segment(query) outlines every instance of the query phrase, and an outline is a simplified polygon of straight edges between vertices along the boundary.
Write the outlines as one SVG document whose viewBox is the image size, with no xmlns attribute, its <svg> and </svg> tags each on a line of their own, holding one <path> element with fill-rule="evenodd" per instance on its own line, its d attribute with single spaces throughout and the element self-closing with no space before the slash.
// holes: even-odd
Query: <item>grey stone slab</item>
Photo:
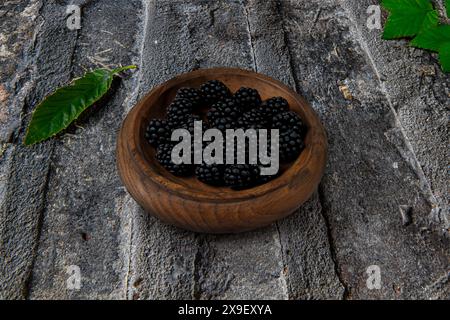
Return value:
<svg viewBox="0 0 450 320">
<path fill-rule="evenodd" d="M 411 156 L 401 128 L 364 48 L 354 33 L 352 21 L 338 0 L 301 2 L 289 1 L 282 2 L 290 49 L 298 91 L 305 95 L 320 115 L 328 133 L 329 143 L 329 164 L 319 191 L 323 212 L 329 231 L 333 255 L 335 259 L 340 280 L 346 287 L 345 298 L 431 298 L 425 288 L 447 274 L 449 261 L 448 240 L 441 236 L 429 222 L 428 218 L 432 210 L 428 192 L 424 187 Z M 371 290 L 367 283 L 367 268 L 373 265 L 379 266 L 381 273 L 381 288 Z M 412 223 L 405 227 L 402 222 L 400 206 L 412 207 Z"/>
<path fill-rule="evenodd" d="M 431 218 L 442 225 L 442 233 L 449 235 L 450 221 L 450 198 L 448 194 L 448 160 L 450 155 L 448 146 L 449 136 L 450 77 L 442 71 L 438 62 L 437 55 L 408 46 L 406 40 L 394 41 L 386 41 L 381 39 L 382 29 L 368 29 L 367 24 L 367 8 L 374 2 L 369 0 L 360 1 L 350 0 L 343 3 L 354 24 L 354 33 L 359 39 L 376 71 L 389 102 L 396 111 L 400 123 L 416 159 L 419 173 L 423 173 L 424 187 L 430 190 L 432 202 L 435 210 Z M 440 4 L 442 9 L 442 1 L 434 1 Z"/>
<path fill-rule="evenodd" d="M 168 1 L 73 1 L 82 7 L 82 29 L 74 32 L 66 28 L 66 7 L 71 1 L 7 0 L 0 8 L 0 298 L 65 299 L 178 299 L 257 299 L 420 298 L 449 299 L 449 244 L 443 229 L 448 228 L 446 186 L 448 77 L 439 71 L 434 55 L 405 47 L 403 42 L 386 42 L 379 40 L 380 30 L 365 30 L 367 1 L 259 1 Z M 141 210 L 126 192 L 117 176 L 114 153 L 117 133 L 121 120 L 138 99 L 154 86 L 182 72 L 213 66 L 233 66 L 256 70 L 274 77 L 297 89 L 319 113 L 329 135 L 330 157 L 327 172 L 317 194 L 292 216 L 264 229 L 240 235 L 199 235 L 167 226 Z M 132 63 L 137 63 L 141 69 L 115 84 L 111 93 L 65 134 L 35 147 L 25 148 L 21 144 L 30 112 L 46 95 L 90 67 Z M 75 291 L 67 287 L 69 266 L 79 266 L 81 274 L 81 289 Z M 372 265 L 380 266 L 381 289 L 369 290 L 367 268 Z"/>
<path fill-rule="evenodd" d="M 2 182 L 2 199 L 0 215 L 0 297 L 12 299 L 25 298 L 28 294 L 29 284 L 37 246 L 47 186 L 47 181 L 53 142 L 47 142 L 31 148 L 22 147 L 22 141 L 24 133 L 22 122 L 27 120 L 32 107 L 50 92 L 70 79 L 70 63 L 75 41 L 64 28 L 59 27 L 63 20 L 54 15 L 62 4 L 57 5 L 50 3 L 44 5 L 39 1 L 23 2 L 24 6 L 9 2 L 14 7 L 5 11 L 15 13 L 1 21 L 10 22 L 5 31 L 9 31 L 13 38 L 5 42 L 6 50 L 10 50 L 10 44 L 22 40 L 23 49 L 18 49 L 16 57 L 6 63 L 13 69 L 2 74 L 2 82 L 6 81 L 9 94 L 6 105 L 10 111 L 7 118 L 8 126 L 2 126 L 2 137 L 8 148 L 1 160 L 2 174 L 8 179 Z"/>
<path fill-rule="evenodd" d="M 284 274 L 288 289 L 287 294 L 289 299 L 338 299 L 343 296 L 344 288 L 340 283 L 335 271 L 335 265 L 331 254 L 326 223 L 322 216 L 322 209 L 319 199 L 316 195 L 291 216 L 277 223 L 280 245 L 284 254 L 280 257 L 284 265 Z M 247 1 L 246 8 L 247 12 L 256 68 L 260 72 L 266 74 L 284 82 L 292 88 L 296 87 L 291 68 L 291 58 L 286 41 L 286 33 L 284 29 L 282 8 L 278 1 L 255 1 Z"/>
<path fill-rule="evenodd" d="M 135 79 L 125 77 L 122 81 L 118 80 L 114 85 L 109 95 L 90 109 L 87 115 L 81 118 L 74 127 L 56 141 L 53 154 L 39 244 L 30 287 L 30 299 L 126 299 L 129 256 L 129 217 L 123 213 L 126 207 L 124 203 L 126 195 L 117 173 L 115 159 L 116 137 L 126 108 L 124 101 L 133 91 Z M 142 8 L 140 1 L 97 1 L 82 3 L 82 12 L 81 29 L 73 32 L 77 39 L 77 45 L 73 54 L 72 63 L 74 76 L 83 74 L 86 69 L 97 67 L 116 67 L 120 64 L 126 65 L 131 63 L 136 56 L 137 45 L 136 40 L 141 21 Z M 80 288 L 70 286 L 74 267 L 79 268 L 81 280 Z"/>
</svg>

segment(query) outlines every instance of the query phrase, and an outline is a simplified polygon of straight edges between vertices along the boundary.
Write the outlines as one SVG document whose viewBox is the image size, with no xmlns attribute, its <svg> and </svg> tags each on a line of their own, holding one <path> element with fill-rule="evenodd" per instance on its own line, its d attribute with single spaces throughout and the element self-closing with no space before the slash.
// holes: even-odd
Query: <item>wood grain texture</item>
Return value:
<svg viewBox="0 0 450 320">
<path fill-rule="evenodd" d="M 318 118 L 312 108 L 298 95 L 283 84 L 266 76 L 245 70 L 230 68 L 216 68 L 199 70 L 178 76 L 154 89 L 136 105 L 125 120 L 118 138 L 117 149 L 117 162 L 121 178 L 133 198 L 146 210 L 166 222 L 192 231 L 212 233 L 233 233 L 245 231 L 268 225 L 290 214 L 308 199 L 315 190 L 323 174 L 326 162 L 327 144 L 326 134 Z M 179 88 L 184 86 L 197 87 L 202 83 L 214 79 L 219 79 L 229 86 L 233 92 L 243 85 L 256 88 L 264 99 L 274 96 L 282 96 L 288 100 L 292 109 L 300 115 L 309 129 L 305 141 L 306 147 L 298 159 L 278 178 L 267 184 L 243 191 L 236 191 L 226 188 L 216 188 L 205 185 L 193 178 L 178 178 L 170 174 L 158 164 L 154 157 L 154 151 L 144 138 L 145 129 L 149 120 L 162 115 Z"/>
</svg>

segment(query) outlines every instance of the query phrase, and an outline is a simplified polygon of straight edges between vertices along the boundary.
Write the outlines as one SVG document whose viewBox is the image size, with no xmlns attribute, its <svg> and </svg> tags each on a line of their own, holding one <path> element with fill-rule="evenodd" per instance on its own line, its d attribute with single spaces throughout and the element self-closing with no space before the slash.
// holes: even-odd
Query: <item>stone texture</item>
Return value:
<svg viewBox="0 0 450 320">
<path fill-rule="evenodd" d="M 336 274 L 332 254 L 330 250 L 326 223 L 322 216 L 322 207 L 316 194 L 308 203 L 303 206 L 293 215 L 277 223 L 278 233 L 283 262 L 283 271 L 287 288 L 287 298 L 292 299 L 340 299 L 345 291 Z M 284 82 L 295 89 L 295 81 L 291 69 L 291 56 L 287 44 L 286 33 L 283 22 L 283 9 L 278 1 L 247 1 L 246 9 L 252 43 L 252 47 L 255 57 L 255 66 L 257 71 L 266 74 Z"/>
<path fill-rule="evenodd" d="M 0 5 L 0 212 L 0 299 L 270 299 L 449 298 L 448 200 L 446 196 L 448 77 L 439 70 L 434 56 L 422 51 L 406 48 L 403 42 L 380 41 L 380 30 L 368 30 L 365 26 L 369 1 L 337 0 L 314 1 L 273 0 L 195 1 L 173 0 L 67 1 L 9 0 Z M 123 188 L 117 176 L 114 153 L 117 132 L 126 112 L 152 87 L 180 73 L 213 66 L 232 66 L 255 70 L 277 78 L 304 95 L 320 115 L 329 135 L 330 157 L 326 173 L 317 193 L 293 215 L 269 227 L 245 234 L 212 236 L 190 233 L 163 224 L 140 209 Z M 25 148 L 21 144 L 30 113 L 42 98 L 87 68 L 136 63 L 141 68 L 116 81 L 111 92 L 63 135 L 32 148 Z M 74 2 L 82 8 L 82 29 L 71 31 L 66 26 L 66 7 Z M 381 272 L 381 290 L 368 290 L 366 269 L 377 264 Z M 68 269 L 73 264 L 81 269 L 81 289 L 67 289 Z"/>
<path fill-rule="evenodd" d="M 448 160 L 450 155 L 448 145 L 449 129 L 448 120 L 448 113 L 450 93 L 450 78 L 442 72 L 435 54 L 419 49 L 408 47 L 405 41 L 385 41 L 381 39 L 382 30 L 367 28 L 366 8 L 375 1 L 366 0 L 362 1 L 350 0 L 343 3 L 352 20 L 354 34 L 368 54 L 368 61 L 373 67 L 380 81 L 380 86 L 385 93 L 390 106 L 395 109 L 401 128 L 404 132 L 407 143 L 411 145 L 418 166 L 417 170 L 430 194 L 429 199 L 434 208 L 432 219 L 443 227 L 441 233 L 449 235 L 450 223 L 450 199 L 448 195 Z M 441 9 L 444 1 L 435 1 Z"/>
<path fill-rule="evenodd" d="M 131 81 L 125 80 L 123 85 L 117 80 L 113 89 L 114 95 L 105 98 L 94 106 L 88 115 L 77 121 L 77 125 L 58 140 L 54 147 L 48 184 L 48 188 L 38 251 L 32 277 L 30 298 L 37 299 L 70 298 L 85 299 L 126 298 L 126 278 L 129 260 L 128 232 L 126 227 L 128 217 L 122 214 L 125 194 L 116 170 L 115 157 L 115 142 L 125 108 L 124 101 L 127 95 L 132 92 Z M 141 12 L 140 1 L 96 1 L 82 4 L 83 17 L 81 30 L 73 31 L 76 37 L 77 44 L 72 59 L 72 71 L 74 75 L 81 75 L 85 69 L 104 66 L 112 67 L 118 64 L 130 64 L 135 56 L 136 35 L 130 35 L 126 30 L 138 30 Z M 81 274 L 81 290 L 67 290 L 66 281 L 70 275 L 66 272 L 71 265 L 79 266 Z M 119 24 L 121 29 L 111 29 L 114 24 Z M 124 12 L 133 12 L 124 16 Z M 87 46 L 82 44 L 96 44 Z"/>
<path fill-rule="evenodd" d="M 296 1 L 286 1 L 283 8 L 296 81 L 299 89 L 315 107 L 327 129 L 329 138 L 329 161 L 327 172 L 319 189 L 320 197 L 331 238 L 331 246 L 341 281 L 346 287 L 345 298 L 422 298 L 427 297 L 425 287 L 447 273 L 449 259 L 448 252 L 448 239 L 439 234 L 439 227 L 430 223 L 429 217 L 432 212 L 428 189 L 424 186 L 414 158 L 409 148 L 395 112 L 392 108 L 362 43 L 355 35 L 353 22 L 339 1 L 311 1 L 299 7 Z M 381 270 L 382 286 L 380 290 L 368 290 L 366 269 L 372 265 L 378 265 Z M 405 229 L 399 211 L 399 205 L 412 206 L 413 223 Z M 343 85 L 348 86 L 353 100 L 346 100 L 339 87 Z"/>
<path fill-rule="evenodd" d="M 31 1 L 26 8 L 15 7 L 17 11 L 28 12 L 31 21 L 26 29 L 32 36 L 27 43 L 24 39 L 23 51 L 17 53 L 16 65 L 10 64 L 15 69 L 9 74 L 18 78 L 10 81 L 9 86 L 17 93 L 9 98 L 12 105 L 11 112 L 8 117 L 11 121 L 8 127 L 2 126 L 2 134 L 10 150 L 1 160 L 2 169 L 7 179 L 2 188 L 4 195 L 2 201 L 0 215 L 1 259 L 0 268 L 0 296 L 6 298 L 25 298 L 28 294 L 29 284 L 42 221 L 42 213 L 46 195 L 50 158 L 54 143 L 53 140 L 31 148 L 24 148 L 21 143 L 25 128 L 22 123 L 35 104 L 56 88 L 70 79 L 71 54 L 75 45 L 75 37 L 71 37 L 65 28 L 58 28 L 63 20 L 57 14 L 62 5 L 49 4 L 40 8 L 43 4 Z M 21 30 L 17 25 L 23 22 L 14 15 L 6 18 L 11 21 L 11 30 Z M 54 42 L 61 46 L 53 46 Z M 43 56 L 48 58 L 43 61 Z"/>
</svg>

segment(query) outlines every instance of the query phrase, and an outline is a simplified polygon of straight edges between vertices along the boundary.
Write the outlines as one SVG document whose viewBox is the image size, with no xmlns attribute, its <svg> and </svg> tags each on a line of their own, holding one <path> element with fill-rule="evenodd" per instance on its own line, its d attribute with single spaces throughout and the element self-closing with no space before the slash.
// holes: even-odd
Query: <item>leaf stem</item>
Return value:
<svg viewBox="0 0 450 320">
<path fill-rule="evenodd" d="M 122 67 L 114 69 L 110 72 L 113 74 L 116 74 L 126 70 L 135 69 L 138 67 L 135 65 L 130 65 L 128 66 Z"/>
</svg>

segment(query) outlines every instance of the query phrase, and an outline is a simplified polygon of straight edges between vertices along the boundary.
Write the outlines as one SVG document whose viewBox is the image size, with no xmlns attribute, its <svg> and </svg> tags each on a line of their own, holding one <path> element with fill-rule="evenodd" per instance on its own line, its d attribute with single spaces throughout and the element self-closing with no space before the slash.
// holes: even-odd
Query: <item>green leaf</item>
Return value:
<svg viewBox="0 0 450 320">
<path fill-rule="evenodd" d="M 411 45 L 419 48 L 426 49 L 434 51 L 439 52 L 439 58 L 442 68 L 446 72 L 450 72 L 450 25 L 440 25 L 440 26 L 431 28 L 423 31 L 417 36 L 412 40 Z"/>
<path fill-rule="evenodd" d="M 444 72 L 450 72 L 450 42 L 447 42 L 440 47 L 439 52 L 439 58 L 442 68 Z"/>
<path fill-rule="evenodd" d="M 390 11 L 395 11 L 393 10 L 399 11 L 412 8 L 417 8 L 427 10 L 431 10 L 434 8 L 429 0 L 383 0 L 381 4 L 386 9 Z"/>
<path fill-rule="evenodd" d="M 112 70 L 99 69 L 86 73 L 83 77 L 76 79 L 70 84 L 57 90 L 38 105 L 33 113 L 24 142 L 25 145 L 31 145 L 47 139 L 57 134 L 70 125 L 75 120 L 79 117 L 81 113 L 98 100 L 106 93 L 111 86 L 114 75 L 124 70 L 137 68 L 134 66 L 128 66 Z"/>
<path fill-rule="evenodd" d="M 446 10 L 447 18 L 450 18 L 450 0 L 445 0 L 445 4 Z"/>
<path fill-rule="evenodd" d="M 385 39 L 393 39 L 405 37 L 411 37 L 417 35 L 420 31 L 437 25 L 439 21 L 438 13 L 433 7 L 429 0 L 383 0 L 382 5 L 385 9 L 389 10 L 390 14 L 386 22 L 383 37 Z"/>
<path fill-rule="evenodd" d="M 426 49 L 438 52 L 440 51 L 440 47 L 445 44 L 450 42 L 450 25 L 439 25 L 441 26 L 431 28 L 423 31 L 418 35 L 411 41 L 411 45 L 419 48 Z"/>
</svg>

